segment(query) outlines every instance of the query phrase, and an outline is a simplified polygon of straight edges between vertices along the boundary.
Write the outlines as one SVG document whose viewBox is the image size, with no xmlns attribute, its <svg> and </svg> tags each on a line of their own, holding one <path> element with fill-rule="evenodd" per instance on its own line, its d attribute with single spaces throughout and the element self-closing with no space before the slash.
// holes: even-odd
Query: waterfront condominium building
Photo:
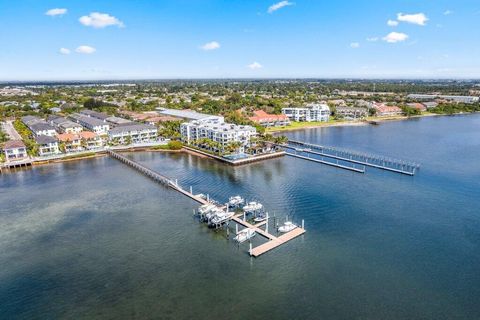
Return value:
<svg viewBox="0 0 480 320">
<path fill-rule="evenodd" d="M 256 130 L 254 127 L 247 125 L 237 125 L 224 122 L 220 120 L 193 120 L 195 121 L 186 122 L 181 124 L 181 132 L 182 140 L 188 144 L 190 144 L 195 141 L 198 141 L 204 138 L 209 139 L 220 144 L 220 149 L 224 150 L 227 145 L 232 142 L 239 142 L 240 145 L 238 149 L 237 149 L 239 153 L 243 153 L 246 147 L 250 146 L 250 139 L 257 134 Z"/>
<path fill-rule="evenodd" d="M 330 109 L 327 104 L 321 103 L 323 104 L 308 104 L 303 107 L 290 107 L 282 108 L 282 113 L 288 117 L 292 121 L 301 122 L 299 121 L 306 122 L 311 122 L 315 121 L 320 122 L 320 121 L 327 122 L 330 116 Z"/>
<path fill-rule="evenodd" d="M 108 132 L 109 140 L 119 142 L 117 143 L 123 144 L 130 140 L 131 143 L 139 143 L 152 142 L 156 140 L 158 136 L 158 132 L 156 127 L 151 125 L 145 124 L 136 123 L 132 122 L 131 124 L 119 126 L 112 129 Z"/>
</svg>

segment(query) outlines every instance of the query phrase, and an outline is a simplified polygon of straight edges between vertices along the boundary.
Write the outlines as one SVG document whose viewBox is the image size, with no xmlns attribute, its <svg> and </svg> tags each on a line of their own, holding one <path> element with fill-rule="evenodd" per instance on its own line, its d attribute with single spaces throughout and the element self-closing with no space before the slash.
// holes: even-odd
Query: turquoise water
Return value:
<svg viewBox="0 0 480 320">
<path fill-rule="evenodd" d="M 138 153 L 129 156 L 162 173 L 178 180 L 185 187 L 192 186 L 195 193 L 208 193 L 220 202 L 237 193 L 261 202 L 279 217 L 289 216 L 296 221 L 305 219 L 307 234 L 257 259 L 248 257 L 246 244 L 238 247 L 221 231 L 215 232 L 198 223 L 191 215 L 196 203 L 155 183 L 113 159 L 101 158 L 45 166 L 0 176 L 0 319 L 246 319 L 480 319 L 480 115 L 465 116 L 428 118 L 369 126 L 325 128 L 290 133 L 290 138 L 409 159 L 423 164 L 417 176 L 409 177 L 368 168 L 364 175 L 288 157 L 233 168 L 216 161 L 186 154 Z"/>
</svg>

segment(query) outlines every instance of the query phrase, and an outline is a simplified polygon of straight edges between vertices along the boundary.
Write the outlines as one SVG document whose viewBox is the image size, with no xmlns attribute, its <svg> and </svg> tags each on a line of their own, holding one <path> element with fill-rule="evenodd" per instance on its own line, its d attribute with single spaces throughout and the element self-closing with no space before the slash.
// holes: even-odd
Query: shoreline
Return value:
<svg viewBox="0 0 480 320">
<path fill-rule="evenodd" d="M 282 127 L 271 129 L 267 128 L 265 133 L 275 134 L 283 132 L 288 132 L 309 129 L 324 128 L 335 127 L 362 126 L 373 125 L 371 122 L 381 123 L 395 121 L 403 121 L 413 119 L 418 119 L 426 117 L 436 117 L 445 116 L 466 115 L 475 114 L 478 112 L 461 112 L 463 113 L 447 114 L 440 114 L 428 113 L 420 115 L 408 116 L 402 116 L 380 117 L 369 117 L 363 120 L 355 121 L 349 121 L 327 122 L 314 124 L 310 125 L 306 125 L 302 127 Z"/>
<path fill-rule="evenodd" d="M 412 119 L 419 119 L 425 117 L 456 116 L 461 115 L 477 114 L 480 112 L 473 112 L 469 113 L 441 114 L 435 114 L 431 113 L 407 117 L 408 116 L 398 116 L 381 118 L 375 117 L 365 119 L 365 120 L 353 122 L 342 121 L 336 122 L 318 124 L 301 127 L 291 128 L 285 127 L 278 130 L 269 130 L 268 133 L 277 133 L 286 131 L 288 132 L 309 129 L 349 126 L 362 126 L 373 125 L 368 121 L 373 121 L 378 123 L 396 121 L 402 121 Z M 156 149 L 152 147 L 127 147 L 123 149 L 118 149 L 115 151 L 128 152 L 140 152 L 144 151 L 151 152 L 184 153 L 194 155 L 201 158 L 208 159 L 229 163 L 229 161 L 222 159 L 220 159 L 215 156 L 201 152 L 198 150 L 184 146 L 182 149 L 178 150 L 160 149 Z M 31 166 L 39 166 L 57 163 L 63 163 L 103 157 L 107 155 L 107 151 L 104 150 L 93 153 L 95 154 L 77 155 L 68 155 L 63 158 L 39 160 L 32 160 Z M 247 162 L 254 162 L 276 157 L 281 156 L 279 153 L 278 155 L 255 159 L 251 159 Z M 15 169 L 8 169 L 8 171 L 3 170 L 0 172 L 4 173 L 18 169 L 24 169 L 22 168 L 17 168 Z M 242 165 L 230 163 L 232 165 Z"/>
<path fill-rule="evenodd" d="M 60 163 L 76 161 L 103 157 L 107 156 L 107 151 L 100 151 L 93 154 L 83 155 L 79 155 L 77 158 L 75 155 L 71 155 L 71 157 L 67 157 L 63 158 L 47 160 L 40 160 L 32 161 L 32 166 L 39 166 L 51 164 L 56 163 Z M 185 151 L 183 149 L 177 150 L 159 149 L 155 149 L 148 147 L 141 147 L 135 148 L 130 148 L 120 149 L 117 151 L 126 152 L 140 152 L 144 151 L 153 152 L 159 152 L 180 153 Z"/>
</svg>

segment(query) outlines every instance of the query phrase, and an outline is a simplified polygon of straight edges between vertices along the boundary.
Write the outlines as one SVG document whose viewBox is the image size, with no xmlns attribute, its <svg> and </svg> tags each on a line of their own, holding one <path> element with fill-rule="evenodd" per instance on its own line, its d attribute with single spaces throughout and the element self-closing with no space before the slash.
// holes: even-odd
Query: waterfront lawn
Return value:
<svg viewBox="0 0 480 320">
<path fill-rule="evenodd" d="M 266 132 L 273 132 L 286 131 L 305 128 L 327 126 L 338 123 L 345 122 L 345 120 L 339 120 L 331 119 L 327 122 L 292 122 L 289 126 L 279 127 L 270 127 L 266 128 Z"/>
</svg>

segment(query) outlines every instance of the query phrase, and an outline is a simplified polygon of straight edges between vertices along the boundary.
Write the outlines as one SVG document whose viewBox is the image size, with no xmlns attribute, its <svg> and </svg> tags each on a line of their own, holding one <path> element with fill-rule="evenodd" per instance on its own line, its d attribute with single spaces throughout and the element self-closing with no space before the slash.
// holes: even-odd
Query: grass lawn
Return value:
<svg viewBox="0 0 480 320">
<path fill-rule="evenodd" d="M 341 123 L 347 121 L 341 120 L 337 120 L 331 119 L 327 122 L 291 122 L 290 126 L 282 127 L 274 127 L 266 128 L 266 133 L 273 132 L 286 131 L 299 129 L 306 128 L 316 127 L 329 126 L 335 124 Z"/>
</svg>

